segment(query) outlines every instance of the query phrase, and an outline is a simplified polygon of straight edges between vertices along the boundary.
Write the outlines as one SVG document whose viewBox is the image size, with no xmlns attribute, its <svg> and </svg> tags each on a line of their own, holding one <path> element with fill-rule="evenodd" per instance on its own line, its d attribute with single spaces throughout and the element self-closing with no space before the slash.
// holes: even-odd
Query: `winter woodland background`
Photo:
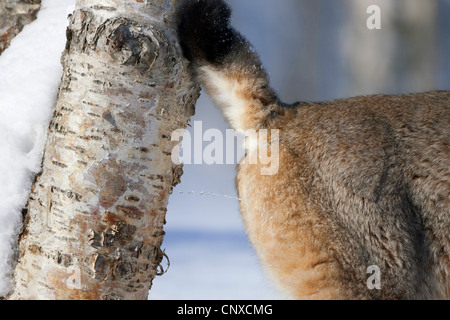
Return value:
<svg viewBox="0 0 450 320">
<path fill-rule="evenodd" d="M 271 77 L 271 84 L 285 102 L 327 100 L 359 95 L 382 93 L 403 93 L 450 89 L 450 0 L 228 0 L 234 11 L 232 24 L 253 43 Z M 169 202 L 164 248 L 170 259 L 170 268 L 166 274 L 155 279 L 149 299 L 281 299 L 259 266 L 257 258 L 246 237 L 240 218 L 237 195 L 234 187 L 235 165 L 185 165 L 181 184 L 175 188 Z M 72 10 L 76 0 L 43 0 L 37 20 L 26 26 L 0 57 L 0 297 L 10 285 L 8 277 L 14 244 L 20 225 L 21 210 L 25 204 L 34 175 L 39 169 L 48 122 L 51 115 L 62 70 L 59 59 L 65 43 L 66 17 Z M 196 115 L 191 121 L 202 121 L 203 129 L 216 128 L 224 132 L 228 125 L 204 93 L 197 103 Z M 368 6 L 376 4 L 381 7 L 381 30 L 369 30 L 366 25 Z"/>
</svg>

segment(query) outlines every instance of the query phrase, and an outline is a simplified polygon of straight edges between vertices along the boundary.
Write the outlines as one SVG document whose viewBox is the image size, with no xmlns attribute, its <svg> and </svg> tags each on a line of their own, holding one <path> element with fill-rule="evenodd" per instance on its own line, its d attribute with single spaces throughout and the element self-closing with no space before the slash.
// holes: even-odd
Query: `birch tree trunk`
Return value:
<svg viewBox="0 0 450 320">
<path fill-rule="evenodd" d="M 55 112 L 50 125 L 42 172 L 38 175 L 28 202 L 23 231 L 20 238 L 19 257 L 15 278 L 15 289 L 9 299 L 146 299 L 153 280 L 164 254 L 160 247 L 163 239 L 166 208 L 173 186 L 179 182 L 182 169 L 171 162 L 171 152 L 176 142 L 171 142 L 171 133 L 177 128 L 185 128 L 193 112 L 199 90 L 190 80 L 177 43 L 173 23 L 173 0 L 79 0 L 67 31 L 67 44 L 62 59 L 64 70 Z"/>
<path fill-rule="evenodd" d="M 27 24 L 33 21 L 36 17 L 41 5 L 41 0 L 0 0 L 0 55 L 8 47 L 11 41 L 23 28 Z"/>
</svg>

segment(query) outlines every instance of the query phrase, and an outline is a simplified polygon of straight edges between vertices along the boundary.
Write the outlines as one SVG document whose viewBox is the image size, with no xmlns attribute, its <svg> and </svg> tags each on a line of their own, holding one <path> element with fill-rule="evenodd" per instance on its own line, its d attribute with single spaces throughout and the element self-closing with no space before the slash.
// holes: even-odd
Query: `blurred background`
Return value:
<svg viewBox="0 0 450 320">
<path fill-rule="evenodd" d="M 450 0 L 229 0 L 233 13 L 232 23 L 254 46 L 271 78 L 271 84 L 284 102 L 307 101 L 321 101 L 361 95 L 384 93 L 395 94 L 439 90 L 450 90 Z M 163 245 L 170 260 L 170 266 L 166 274 L 155 279 L 149 299 L 278 299 L 282 298 L 265 275 L 251 246 L 248 241 L 240 218 L 239 205 L 235 188 L 236 165 L 185 165 L 181 183 L 174 190 L 169 202 L 165 240 Z M 202 121 L 203 129 L 216 128 L 224 132 L 229 126 L 204 92 L 203 93 L 197 104 L 196 113 L 191 122 Z M 381 10 L 381 30 L 368 30 L 366 23 L 371 15 L 366 10 L 371 5 L 378 5 Z"/>
</svg>

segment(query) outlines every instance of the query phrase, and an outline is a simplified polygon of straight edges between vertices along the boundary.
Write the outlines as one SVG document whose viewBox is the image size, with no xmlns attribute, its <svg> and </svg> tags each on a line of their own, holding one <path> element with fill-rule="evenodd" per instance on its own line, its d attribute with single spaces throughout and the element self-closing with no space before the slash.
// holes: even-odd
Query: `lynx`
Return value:
<svg viewBox="0 0 450 320">
<path fill-rule="evenodd" d="M 195 80 L 204 87 L 234 129 L 242 131 L 253 129 L 279 129 L 278 139 L 268 138 L 267 144 L 279 144 L 278 153 L 279 171 L 272 175 L 261 175 L 261 164 L 250 164 L 244 161 L 238 166 L 237 183 L 241 212 L 248 236 L 267 272 L 290 299 L 450 299 L 450 91 L 401 95 L 381 95 L 358 97 L 318 103 L 303 102 L 288 104 L 281 102 L 269 84 L 269 79 L 250 43 L 230 25 L 231 10 L 223 0 L 183 1 L 178 10 L 178 36 L 183 53 L 190 63 L 190 70 Z M 366 271 L 371 265 L 379 267 L 381 278 L 379 289 L 368 288 Z"/>
</svg>

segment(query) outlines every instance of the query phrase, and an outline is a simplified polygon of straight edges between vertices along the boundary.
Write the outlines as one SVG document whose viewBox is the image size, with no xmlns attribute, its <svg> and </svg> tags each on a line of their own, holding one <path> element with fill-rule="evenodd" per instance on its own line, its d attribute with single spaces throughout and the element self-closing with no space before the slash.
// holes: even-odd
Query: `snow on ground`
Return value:
<svg viewBox="0 0 450 320">
<path fill-rule="evenodd" d="M 153 288 L 149 295 L 149 299 L 270 299 L 278 297 L 263 274 L 253 250 L 249 244 L 241 223 L 234 186 L 235 166 L 193 166 L 186 166 L 182 182 L 175 190 L 170 200 L 167 216 L 166 238 L 163 245 L 170 260 L 170 268 L 164 276 L 155 279 Z M 76 0 L 44 0 L 36 20 L 29 25 L 12 41 L 11 45 L 0 57 L 0 296 L 6 294 L 11 287 L 11 263 L 18 233 L 21 226 L 21 210 L 25 205 L 35 175 L 39 170 L 49 121 L 56 99 L 57 91 L 62 71 L 60 57 L 65 45 L 65 33 L 68 13 L 72 12 Z M 198 116 L 192 120 L 204 120 L 205 131 L 208 127 L 225 129 L 223 118 L 204 96 L 197 110 Z"/>
<path fill-rule="evenodd" d="M 230 300 L 242 300 L 251 299 L 272 300 L 278 298 L 278 294 L 275 293 L 262 273 L 252 249 L 248 243 L 246 235 L 242 232 L 209 232 L 202 230 L 184 232 L 180 230 L 168 231 L 164 246 L 170 260 L 170 266 L 167 273 L 155 279 L 153 287 L 149 294 L 149 299 L 153 300 L 166 299 L 188 299 L 215 300 L 219 299 Z"/>
<path fill-rule="evenodd" d="M 49 118 L 53 108 L 62 71 L 60 63 L 60 57 L 65 45 L 65 30 L 68 22 L 67 15 L 72 5 L 72 12 L 75 0 L 44 0 L 37 19 L 29 25 L 25 26 L 22 32 L 11 42 L 11 46 L 0 56 L 0 235 L 0 296 L 8 291 L 11 285 L 11 260 L 18 233 L 21 225 L 21 209 L 25 206 L 34 176 L 39 171 Z"/>
</svg>

